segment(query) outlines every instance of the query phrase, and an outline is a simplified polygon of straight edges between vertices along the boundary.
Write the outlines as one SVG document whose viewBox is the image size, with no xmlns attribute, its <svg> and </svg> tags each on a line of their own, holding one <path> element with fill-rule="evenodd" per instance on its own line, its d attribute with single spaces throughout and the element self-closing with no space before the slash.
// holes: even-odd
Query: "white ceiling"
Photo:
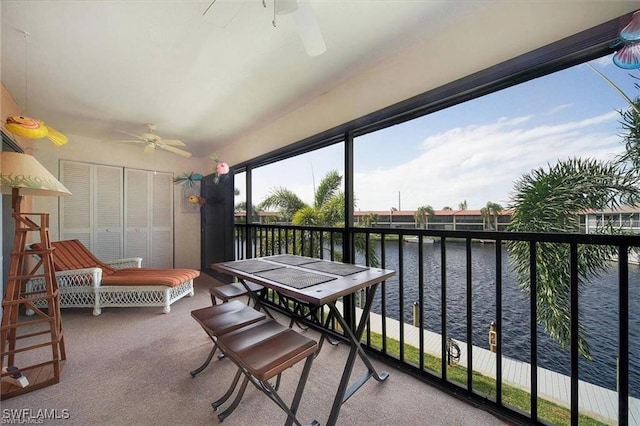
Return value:
<svg viewBox="0 0 640 426">
<path fill-rule="evenodd" d="M 291 15 L 277 16 L 277 27 L 272 26 L 274 0 L 266 0 L 266 9 L 261 0 L 217 0 L 203 17 L 211 1 L 14 1 L 2 0 L 1 5 L 2 31 L 1 77 L 3 83 L 25 115 L 39 118 L 63 133 L 103 140 L 114 140 L 123 138 L 116 130 L 138 133 L 144 131 L 144 123 L 155 123 L 162 138 L 182 139 L 194 156 L 205 157 L 231 141 L 239 141 L 323 97 L 339 86 L 386 62 L 398 54 L 448 31 L 472 41 L 485 33 L 504 38 L 509 47 L 521 37 L 523 46 L 510 50 L 516 53 L 530 49 L 526 43 L 540 43 L 536 37 L 500 34 L 501 26 L 461 27 L 460 22 L 473 22 L 476 16 L 502 8 L 509 2 L 491 1 L 371 0 L 311 0 L 310 4 L 327 46 L 325 54 L 313 57 L 307 55 Z M 601 22 L 631 10 L 633 6 L 619 1 L 614 10 L 598 16 L 585 18 L 586 12 L 576 9 L 576 19 L 587 25 Z M 461 40 L 451 40 L 429 54 L 438 59 L 466 55 L 473 59 L 473 52 L 455 52 Z M 515 0 L 525 13 L 534 4 L 555 2 L 531 2 Z M 443 84 L 443 79 L 430 76 L 434 85 Z M 538 33 L 549 32 L 541 20 Z"/>
</svg>

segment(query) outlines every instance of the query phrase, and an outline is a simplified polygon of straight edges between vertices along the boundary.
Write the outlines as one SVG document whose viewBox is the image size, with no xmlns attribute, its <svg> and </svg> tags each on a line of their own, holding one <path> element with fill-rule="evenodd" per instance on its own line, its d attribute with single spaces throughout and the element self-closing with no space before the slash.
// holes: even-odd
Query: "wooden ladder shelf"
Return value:
<svg viewBox="0 0 640 426">
<path fill-rule="evenodd" d="M 10 266 L 6 293 L 3 303 L 2 325 L 0 329 L 0 358 L 2 367 L 1 400 L 5 399 L 58 383 L 60 378 L 66 357 L 60 311 L 58 287 L 53 264 L 53 251 L 49 238 L 49 215 L 36 213 L 12 213 L 15 220 L 15 238 L 10 260 Z M 26 284 L 30 278 L 44 277 L 46 291 L 26 293 Z M 29 233 L 39 233 L 41 249 L 37 250 L 26 249 Z M 23 374 L 30 383 L 24 387 L 20 386 L 10 377 L 17 372 Z M 40 258 L 32 268 L 28 261 L 34 254 Z M 36 314 L 28 317 L 23 314 L 28 309 Z M 14 366 L 17 370 L 5 372 L 5 367 Z"/>
</svg>

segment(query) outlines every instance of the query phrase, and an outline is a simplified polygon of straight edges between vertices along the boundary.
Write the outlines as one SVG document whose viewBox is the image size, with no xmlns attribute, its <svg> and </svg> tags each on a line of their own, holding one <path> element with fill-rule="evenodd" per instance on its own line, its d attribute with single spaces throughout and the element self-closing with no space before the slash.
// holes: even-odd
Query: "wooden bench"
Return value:
<svg viewBox="0 0 640 426">
<path fill-rule="evenodd" d="M 245 376 L 234 400 L 226 410 L 217 415 L 221 422 L 232 413 L 238 405 L 249 382 L 275 402 L 287 415 L 286 425 L 299 424 L 296 414 L 309 373 L 313 360 L 318 349 L 318 342 L 302 335 L 270 318 L 266 319 L 219 336 L 218 343 L 224 353 L 239 367 L 232 384 L 224 395 L 211 405 L 216 411 L 233 393 L 241 376 Z M 303 360 L 305 363 L 292 401 L 289 406 L 284 402 L 277 392 L 278 385 L 272 386 L 269 380 L 277 376 L 279 381 L 281 373 Z M 312 424 L 319 425 L 315 420 Z"/>
<path fill-rule="evenodd" d="M 216 305 L 218 299 L 223 303 L 225 303 L 232 299 L 234 299 L 248 294 L 248 291 L 242 283 L 235 282 L 210 288 L 209 291 L 213 306 Z M 251 282 L 246 282 L 250 292 L 258 292 L 264 290 L 264 287 L 258 284 Z M 296 322 L 296 320 L 292 318 L 289 327 L 291 327 L 297 323 L 302 330 L 306 330 L 308 328 Z M 248 297 L 247 304 L 251 303 L 251 297 Z M 337 344 L 333 340 L 328 341 L 332 344 Z M 266 310 L 267 315 L 271 316 Z"/>
<path fill-rule="evenodd" d="M 191 315 L 205 331 L 213 343 L 213 348 L 202 365 L 190 372 L 190 376 L 194 377 L 206 368 L 211 361 L 218 348 L 217 339 L 219 336 L 256 322 L 265 319 L 266 315 L 246 305 L 239 301 L 232 301 L 227 303 L 198 309 L 191 311 Z"/>
<path fill-rule="evenodd" d="M 214 287 L 209 289 L 213 306 L 217 304 L 217 300 L 219 300 L 223 303 L 225 303 L 232 299 L 247 295 L 247 291 L 243 284 L 235 282 Z M 251 292 L 263 291 L 264 287 L 256 283 L 248 282 L 247 284 Z"/>
</svg>

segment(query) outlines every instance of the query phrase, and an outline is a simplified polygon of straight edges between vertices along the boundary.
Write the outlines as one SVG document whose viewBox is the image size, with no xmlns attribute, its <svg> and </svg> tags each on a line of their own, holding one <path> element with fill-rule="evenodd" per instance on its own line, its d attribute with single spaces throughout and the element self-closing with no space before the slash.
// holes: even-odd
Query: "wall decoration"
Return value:
<svg viewBox="0 0 640 426">
<path fill-rule="evenodd" d="M 180 184 L 183 186 L 182 191 L 182 212 L 189 213 L 198 213 L 200 208 L 205 202 L 204 198 L 200 197 L 200 183 L 203 178 L 201 174 L 194 172 L 188 173 L 184 172 L 174 179 L 174 184 Z"/>
<path fill-rule="evenodd" d="M 191 185 L 182 187 L 182 213 L 200 213 L 200 208 L 204 202 L 204 199 L 200 195 L 200 181 L 195 181 Z"/>
<path fill-rule="evenodd" d="M 192 172 L 190 173 L 183 173 L 174 179 L 174 184 L 181 184 L 186 187 L 194 186 L 195 183 L 201 181 L 203 177 L 200 173 Z"/>
<path fill-rule="evenodd" d="M 218 184 L 222 180 L 226 178 L 230 170 L 229 165 L 225 162 L 223 162 L 218 159 L 217 154 L 213 154 L 209 157 L 214 161 L 213 180 L 214 184 Z"/>
</svg>

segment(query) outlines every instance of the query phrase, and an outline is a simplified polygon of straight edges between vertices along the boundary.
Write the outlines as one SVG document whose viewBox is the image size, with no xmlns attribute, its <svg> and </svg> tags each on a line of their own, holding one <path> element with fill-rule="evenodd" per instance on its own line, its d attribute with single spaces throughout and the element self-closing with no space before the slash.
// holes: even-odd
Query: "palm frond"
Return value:
<svg viewBox="0 0 640 426">
<path fill-rule="evenodd" d="M 601 72 L 591 65 L 592 64 L 587 63 L 585 64 L 596 73 L 603 79 L 622 97 L 629 103 L 630 107 L 634 109 L 636 113 L 640 114 L 640 110 L 636 104 L 612 81 Z"/>
<path fill-rule="evenodd" d="M 342 176 L 338 172 L 334 170 L 327 173 L 327 174 L 321 181 L 315 193 L 314 207 L 320 208 L 339 191 L 342 183 Z"/>
<path fill-rule="evenodd" d="M 316 209 L 309 206 L 305 206 L 294 213 L 292 220 L 292 225 L 303 226 L 322 226 L 321 213 Z"/>
<path fill-rule="evenodd" d="M 272 189 L 267 196 L 257 207 L 261 210 L 266 210 L 274 208 L 279 210 L 285 220 L 291 221 L 295 212 L 307 206 L 295 193 L 288 189 L 283 187 L 277 187 L 279 188 Z"/>
<path fill-rule="evenodd" d="M 325 226 L 334 226 L 336 223 L 345 222 L 345 199 L 344 192 L 341 191 L 334 194 L 324 202 L 322 207 L 320 209 L 322 216 L 322 221 Z"/>
<path fill-rule="evenodd" d="M 640 99 L 637 98 L 633 104 L 637 107 L 634 109 L 627 109 L 622 115 L 622 120 L 621 124 L 623 129 L 626 133 L 624 137 L 625 147 L 625 151 L 617 157 L 618 164 L 623 168 L 633 173 L 640 173 L 640 112 L 638 112 L 640 108 Z"/>
<path fill-rule="evenodd" d="M 614 164 L 591 159 L 568 159 L 548 168 L 533 170 L 515 183 L 511 206 L 513 212 L 509 230 L 520 232 L 580 232 L 580 219 L 578 213 L 586 210 L 617 206 L 623 200 L 637 199 L 640 194 L 639 186 Z M 548 334 L 564 347 L 570 343 L 570 283 L 569 244 L 539 243 L 536 249 L 537 283 L 536 301 L 538 317 Z M 585 245 L 578 248 L 578 272 L 579 288 L 605 270 L 614 251 L 614 247 Z M 530 265 L 529 243 L 515 241 L 508 244 L 510 258 L 517 276 L 519 287 L 530 295 Z M 580 352 L 585 358 L 590 359 L 590 351 L 584 329 L 580 328 L 578 339 Z"/>
</svg>

